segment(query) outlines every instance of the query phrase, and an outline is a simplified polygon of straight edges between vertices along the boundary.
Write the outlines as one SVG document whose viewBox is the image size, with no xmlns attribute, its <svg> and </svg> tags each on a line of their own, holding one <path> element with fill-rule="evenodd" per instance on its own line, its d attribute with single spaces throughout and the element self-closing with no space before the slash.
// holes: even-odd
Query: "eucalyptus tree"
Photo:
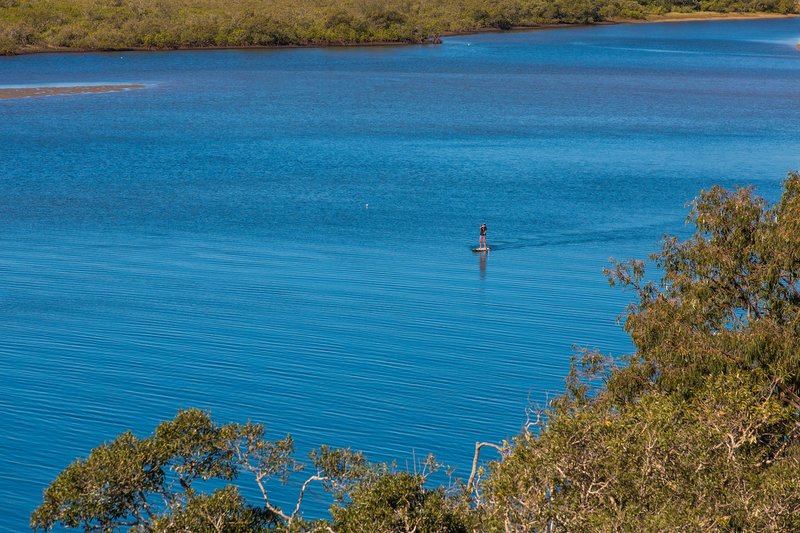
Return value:
<svg viewBox="0 0 800 533">
<path fill-rule="evenodd" d="M 575 361 L 564 393 L 539 412 L 504 452 L 506 457 L 493 465 L 481 503 L 489 512 L 489 529 L 515 530 L 705 530 L 709 529 L 800 530 L 800 298 L 800 174 L 789 174 L 781 200 L 772 207 L 746 187 L 731 192 L 718 187 L 702 192 L 693 205 L 687 221 L 696 228 L 692 237 L 684 241 L 666 236 L 660 251 L 650 257 L 660 273 L 659 281 L 647 281 L 644 261 L 615 262 L 607 273 L 611 283 L 633 291 L 637 301 L 629 307 L 623 321 L 637 351 L 620 361 L 586 350 Z"/>
<path fill-rule="evenodd" d="M 228 484 L 209 493 L 197 489 L 205 481 L 232 482 L 244 471 L 251 473 L 261 488 L 271 478 L 284 479 L 299 468 L 292 457 L 293 443 L 291 437 L 275 441 L 264 440 L 264 427 L 256 424 L 238 424 L 218 425 L 203 411 L 192 409 L 178 413 L 174 420 L 161 423 L 150 437 L 140 439 L 130 432 L 125 432 L 112 441 L 93 449 L 87 458 L 74 461 L 45 490 L 43 503 L 31 515 L 31 527 L 35 530 L 50 530 L 57 522 L 68 528 L 81 528 L 87 531 L 106 531 L 122 528 L 144 531 L 206 530 L 211 531 L 264 531 L 280 523 L 288 517 L 265 497 L 264 506 L 257 507 L 246 503 L 235 484 Z"/>
<path fill-rule="evenodd" d="M 32 514 L 30 523 L 33 530 L 50 530 L 57 524 L 86 531 L 113 531 L 117 530 L 169 532 L 204 531 L 226 532 L 291 531 L 416 531 L 467 532 L 465 524 L 471 514 L 467 504 L 443 488 L 426 489 L 424 485 L 429 476 L 440 467 L 431 456 L 417 473 L 399 472 L 392 463 L 371 463 L 359 452 L 322 446 L 309 454 L 314 473 L 306 476 L 303 465 L 294 458 L 294 442 L 290 436 L 274 441 L 265 439 L 264 427 L 256 423 L 217 425 L 205 411 L 191 409 L 179 412 L 174 419 L 160 424 L 151 436 L 140 439 L 129 431 L 91 451 L 87 458 L 74 461 L 45 489 L 43 502 Z M 304 519 L 301 511 L 305 492 L 312 483 L 318 483 L 333 496 L 332 521 Z M 286 482 L 292 475 L 305 476 L 293 507 L 283 508 L 270 498 L 271 482 Z M 246 477 L 261 492 L 258 504 L 248 502 L 242 495 L 239 487 Z"/>
</svg>

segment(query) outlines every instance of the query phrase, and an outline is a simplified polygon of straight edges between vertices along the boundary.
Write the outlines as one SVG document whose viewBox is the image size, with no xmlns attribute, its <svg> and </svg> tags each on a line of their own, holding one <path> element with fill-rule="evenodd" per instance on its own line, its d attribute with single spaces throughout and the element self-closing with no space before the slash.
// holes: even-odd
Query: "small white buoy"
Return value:
<svg viewBox="0 0 800 533">
<path fill-rule="evenodd" d="M 368 209 L 369 205 L 368 203 L 365 203 L 365 209 Z"/>
</svg>

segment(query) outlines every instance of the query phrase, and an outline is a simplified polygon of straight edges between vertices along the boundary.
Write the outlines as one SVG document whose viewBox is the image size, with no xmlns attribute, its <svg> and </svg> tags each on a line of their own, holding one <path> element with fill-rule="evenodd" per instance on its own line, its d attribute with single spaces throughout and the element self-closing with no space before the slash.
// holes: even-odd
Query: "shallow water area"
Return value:
<svg viewBox="0 0 800 533">
<path fill-rule="evenodd" d="M 440 46 L 326 49 L 185 51 L 171 53 L 53 54 L 0 58 L 1 87 L 143 84 L 147 90 L 0 100 L 0 375 L 0 415 L 6 432 L 0 444 L 0 497 L 6 510 L 0 531 L 23 531 L 47 484 L 71 461 L 128 428 L 143 436 L 182 407 L 209 408 L 217 420 L 265 422 L 270 437 L 295 436 L 300 456 L 323 443 L 362 449 L 374 460 L 397 458 L 401 464 L 432 452 L 467 477 L 475 440 L 499 441 L 519 431 L 528 401 L 540 402 L 561 389 L 574 344 L 619 354 L 632 349 L 616 319 L 631 296 L 610 288 L 600 272 L 610 257 L 646 257 L 664 233 L 685 234 L 686 205 L 703 187 L 749 184 L 774 201 L 786 171 L 800 167 L 796 81 L 800 72 L 800 19 L 629 25 L 451 37 Z M 307 499 L 310 514 L 323 516 L 327 499 L 316 490 Z M 490 253 L 474 253 L 480 223 L 487 222 Z M 275 490 L 277 503 L 293 502 L 297 484 Z"/>
<path fill-rule="evenodd" d="M 143 89 L 146 85 L 127 83 L 95 83 L 91 84 L 71 83 L 62 83 L 58 84 L 34 84 L 0 85 L 0 100 L 9 99 L 50 96 L 102 93 L 107 92 L 126 91 L 134 89 Z"/>
</svg>

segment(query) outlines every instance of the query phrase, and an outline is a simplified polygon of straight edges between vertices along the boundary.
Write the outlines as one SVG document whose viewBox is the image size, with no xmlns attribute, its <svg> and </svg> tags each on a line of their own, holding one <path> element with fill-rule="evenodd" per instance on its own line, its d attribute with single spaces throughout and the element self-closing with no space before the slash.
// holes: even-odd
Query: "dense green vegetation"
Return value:
<svg viewBox="0 0 800 533">
<path fill-rule="evenodd" d="M 620 363 L 591 351 L 579 357 L 567 382 L 567 392 L 544 411 L 535 431 L 522 431 L 503 461 L 494 465 L 485 486 L 491 529 L 510 523 L 520 530 L 544 530 L 549 523 L 564 529 L 679 531 L 733 530 L 764 531 L 800 531 L 800 322 L 800 174 L 790 174 L 781 202 L 770 208 L 748 188 L 730 192 L 717 187 L 699 195 L 688 218 L 697 230 L 687 242 L 665 237 L 661 252 L 651 257 L 663 274 L 659 283 L 645 282 L 643 262 L 616 263 L 608 273 L 612 284 L 632 289 L 639 298 L 626 315 L 625 324 L 637 351 Z"/>
<path fill-rule="evenodd" d="M 582 24 L 618 19 L 642 19 L 649 15 L 674 11 L 768 12 L 791 13 L 797 9 L 795 0 L 427 0 L 423 2 L 406 0 L 0 0 L 0 54 L 46 48 L 108 49 L 232 46 L 325 45 L 385 42 L 424 42 L 444 33 L 561 23 Z"/>
<path fill-rule="evenodd" d="M 436 488 L 429 475 L 440 467 L 432 457 L 409 473 L 384 463 L 370 463 L 360 452 L 323 447 L 311 453 L 312 472 L 291 509 L 282 509 L 269 500 L 270 483 L 305 474 L 294 457 L 291 437 L 269 442 L 259 424 L 216 425 L 205 412 L 184 411 L 143 440 L 127 432 L 67 467 L 46 490 L 43 503 L 30 518 L 33 529 L 46 530 L 57 524 L 103 531 L 124 525 L 147 531 L 365 531 L 388 532 L 534 531 L 800 531 L 800 190 L 800 174 L 789 174 L 781 200 L 772 207 L 747 188 L 729 191 L 716 187 L 698 196 L 688 217 L 696 232 L 686 241 L 665 237 L 661 251 L 651 257 L 662 277 L 648 282 L 642 261 L 614 263 L 607 273 L 612 284 L 632 290 L 636 297 L 624 320 L 636 350 L 621 361 L 589 350 L 576 356 L 563 393 L 541 409 L 533 408 L 518 437 L 498 446 L 500 458 L 474 471 L 467 480 Z M 333 494 L 330 519 L 305 522 L 300 511 L 306 484 L 319 483 Z M 257 505 L 244 501 L 235 482 L 248 478 L 260 488 L 264 499 Z M 211 477 L 221 481 L 215 491 L 202 484 Z"/>
</svg>

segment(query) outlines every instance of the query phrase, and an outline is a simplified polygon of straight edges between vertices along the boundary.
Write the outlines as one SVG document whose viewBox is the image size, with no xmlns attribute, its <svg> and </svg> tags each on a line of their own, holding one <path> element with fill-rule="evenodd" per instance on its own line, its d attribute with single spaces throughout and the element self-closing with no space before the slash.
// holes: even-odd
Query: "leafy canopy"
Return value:
<svg viewBox="0 0 800 533">
<path fill-rule="evenodd" d="M 294 445 L 290 436 L 276 441 L 265 440 L 263 426 L 253 423 L 217 425 L 206 412 L 191 409 L 177 413 L 175 419 L 161 423 L 150 437 L 140 439 L 128 431 L 93 450 L 86 459 L 78 459 L 64 470 L 45 491 L 43 503 L 31 514 L 31 527 L 35 530 L 50 530 L 58 523 L 68 528 L 81 528 L 87 531 L 110 531 L 125 528 L 134 531 L 210 531 L 238 533 L 264 531 L 328 531 L 332 524 L 339 531 L 364 531 L 368 524 L 378 524 L 383 531 L 464 531 L 469 510 L 463 501 L 441 488 L 430 490 L 424 487 L 427 478 L 438 466 L 431 456 L 426 464 L 430 467 L 418 473 L 397 472 L 391 464 L 369 462 L 360 452 L 323 446 L 309 454 L 315 472 L 303 482 L 294 510 L 284 510 L 269 500 L 269 481 L 284 482 L 305 468 L 294 459 Z M 300 512 L 306 488 L 313 482 L 318 482 L 334 496 L 333 523 L 304 520 Z M 235 484 L 241 474 L 249 474 L 263 495 L 258 506 L 247 502 Z M 230 482 L 209 492 L 202 490 Z M 216 479 L 216 484 L 203 484 Z"/>
<path fill-rule="evenodd" d="M 491 529 L 509 527 L 513 530 L 797 530 L 800 526 L 800 402 L 797 394 L 800 381 L 800 174 L 789 174 L 781 200 L 772 207 L 746 187 L 732 192 L 716 187 L 702 193 L 693 204 L 688 220 L 696 230 L 686 242 L 666 236 L 660 252 L 650 257 L 661 273 L 659 282 L 647 281 L 643 261 L 618 262 L 607 272 L 611 283 L 634 291 L 638 301 L 629 307 L 624 324 L 637 350 L 619 365 L 612 358 L 586 350 L 575 360 L 565 394 L 555 400 L 513 441 L 504 460 L 494 464 L 484 488 Z"/>
</svg>

